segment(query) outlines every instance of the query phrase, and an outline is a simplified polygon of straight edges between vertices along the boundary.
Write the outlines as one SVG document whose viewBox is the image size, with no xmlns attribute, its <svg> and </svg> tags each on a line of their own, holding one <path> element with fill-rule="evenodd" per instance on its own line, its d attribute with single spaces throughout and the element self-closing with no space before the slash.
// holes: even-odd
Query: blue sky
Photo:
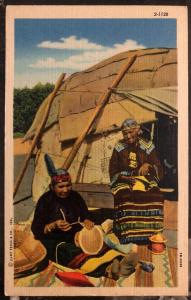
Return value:
<svg viewBox="0 0 191 300">
<path fill-rule="evenodd" d="M 104 59 L 121 52 L 133 49 L 163 47 L 176 48 L 176 19 L 51 19 L 15 19 L 15 87 L 22 87 L 26 86 L 31 87 L 40 82 L 44 83 L 48 82 L 55 83 L 61 72 L 69 74 L 86 69 Z"/>
</svg>

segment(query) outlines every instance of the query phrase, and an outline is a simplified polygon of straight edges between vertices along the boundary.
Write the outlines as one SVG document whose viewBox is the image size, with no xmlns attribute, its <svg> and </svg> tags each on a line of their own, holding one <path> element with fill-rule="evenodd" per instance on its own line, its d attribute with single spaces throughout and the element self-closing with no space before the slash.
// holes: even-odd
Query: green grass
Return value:
<svg viewBox="0 0 191 300">
<path fill-rule="evenodd" d="M 16 132 L 14 134 L 14 138 L 20 138 L 24 137 L 25 134 L 24 133 Z"/>
</svg>

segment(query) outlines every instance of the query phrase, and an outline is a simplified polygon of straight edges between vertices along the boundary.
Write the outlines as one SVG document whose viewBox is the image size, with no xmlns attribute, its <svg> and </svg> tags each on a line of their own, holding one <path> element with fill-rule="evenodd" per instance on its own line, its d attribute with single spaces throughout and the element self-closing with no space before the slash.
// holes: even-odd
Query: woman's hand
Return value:
<svg viewBox="0 0 191 300">
<path fill-rule="evenodd" d="M 94 222 L 90 221 L 92 220 L 86 219 L 83 221 L 85 228 L 87 228 L 89 230 L 93 228 L 94 226 Z"/>
<path fill-rule="evenodd" d="M 51 232 L 51 231 L 55 229 L 59 229 L 63 231 L 68 231 L 72 228 L 69 223 L 63 220 L 58 220 L 56 221 L 55 221 L 46 225 L 44 229 L 44 233 L 46 234 Z"/>
<path fill-rule="evenodd" d="M 123 181 L 131 186 L 133 186 L 134 185 L 136 181 L 134 177 L 132 176 L 130 176 L 120 175 L 120 179 L 123 180 Z"/>
<path fill-rule="evenodd" d="M 55 221 L 55 227 L 63 231 L 68 231 L 72 228 L 69 223 L 63 220 L 59 220 Z"/>
<path fill-rule="evenodd" d="M 153 168 L 151 164 L 147 163 L 145 163 L 140 167 L 139 171 L 139 175 L 142 176 L 149 175 L 149 174 L 152 169 Z"/>
</svg>

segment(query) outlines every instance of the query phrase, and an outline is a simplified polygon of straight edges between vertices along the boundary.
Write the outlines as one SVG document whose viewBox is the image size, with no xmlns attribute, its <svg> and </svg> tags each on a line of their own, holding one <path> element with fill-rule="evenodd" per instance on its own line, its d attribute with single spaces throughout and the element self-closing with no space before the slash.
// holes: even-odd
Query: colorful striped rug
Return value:
<svg viewBox="0 0 191 300">
<path fill-rule="evenodd" d="M 160 255 L 155 255 L 151 253 L 147 246 L 138 246 L 138 252 L 140 256 L 140 260 L 153 262 L 155 266 L 155 270 L 151 273 L 147 273 L 137 266 L 136 272 L 129 276 L 128 278 L 120 277 L 115 286 L 122 287 L 175 287 L 177 284 L 177 249 L 173 248 L 168 248 L 164 254 Z M 59 271 L 70 272 L 74 270 L 58 265 L 52 262 L 50 262 L 47 268 L 41 272 L 25 277 L 19 279 L 15 279 L 15 287 L 62 287 L 67 285 L 54 275 Z M 89 280 L 95 287 L 99 287 L 103 286 L 104 282 L 104 277 L 96 278 L 88 276 L 87 277 Z"/>
</svg>

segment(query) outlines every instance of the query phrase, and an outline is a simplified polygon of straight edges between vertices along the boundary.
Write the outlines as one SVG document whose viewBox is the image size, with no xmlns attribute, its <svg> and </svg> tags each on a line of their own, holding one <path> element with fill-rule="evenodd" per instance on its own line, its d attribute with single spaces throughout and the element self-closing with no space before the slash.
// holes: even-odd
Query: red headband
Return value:
<svg viewBox="0 0 191 300">
<path fill-rule="evenodd" d="M 52 177 L 51 176 L 51 181 L 54 183 L 64 182 L 69 181 L 71 181 L 71 178 L 69 174 L 68 175 L 64 174 L 60 175 L 56 175 Z"/>
</svg>

